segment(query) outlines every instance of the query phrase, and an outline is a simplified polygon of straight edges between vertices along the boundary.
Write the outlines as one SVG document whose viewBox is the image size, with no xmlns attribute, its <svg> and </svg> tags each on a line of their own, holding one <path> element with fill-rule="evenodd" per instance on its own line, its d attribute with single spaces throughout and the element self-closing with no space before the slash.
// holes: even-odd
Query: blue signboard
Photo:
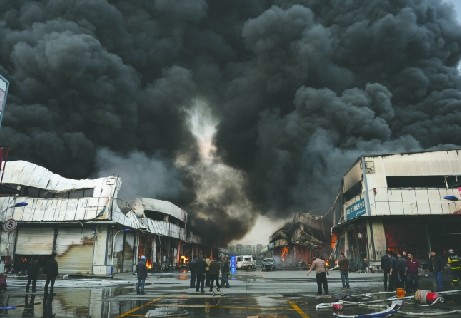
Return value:
<svg viewBox="0 0 461 318">
<path fill-rule="evenodd" d="M 346 220 L 350 220 L 358 217 L 365 214 L 366 212 L 365 203 L 363 198 L 358 201 L 357 201 L 348 207 L 346 209 Z"/>
<path fill-rule="evenodd" d="M 236 272 L 236 256 L 231 256 L 230 259 L 230 272 L 233 276 Z"/>
</svg>

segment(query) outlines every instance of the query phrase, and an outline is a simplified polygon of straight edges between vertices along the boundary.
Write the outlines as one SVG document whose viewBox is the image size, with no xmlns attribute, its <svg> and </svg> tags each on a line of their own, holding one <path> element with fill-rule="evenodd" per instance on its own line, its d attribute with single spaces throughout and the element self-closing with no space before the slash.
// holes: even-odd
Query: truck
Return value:
<svg viewBox="0 0 461 318">
<path fill-rule="evenodd" d="M 236 265 L 237 269 L 255 270 L 256 268 L 256 260 L 254 256 L 252 255 L 237 255 L 236 258 Z"/>
</svg>

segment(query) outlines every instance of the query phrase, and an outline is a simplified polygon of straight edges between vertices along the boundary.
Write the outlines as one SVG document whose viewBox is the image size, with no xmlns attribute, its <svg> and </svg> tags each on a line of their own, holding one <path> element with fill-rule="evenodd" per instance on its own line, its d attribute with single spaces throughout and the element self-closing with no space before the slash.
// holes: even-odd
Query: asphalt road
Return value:
<svg viewBox="0 0 461 318">
<path fill-rule="evenodd" d="M 132 274 L 119 274 L 113 279 L 61 279 L 57 281 L 53 295 L 44 295 L 43 290 L 44 281 L 38 281 L 37 293 L 25 293 L 26 279 L 9 277 L 7 289 L 0 294 L 0 303 L 3 307 L 15 305 L 15 309 L 0 310 L 0 316 L 15 317 L 165 317 L 245 317 L 273 318 L 310 317 L 333 317 L 333 310 L 329 304 L 337 299 L 342 300 L 346 299 L 344 314 L 362 314 L 383 310 L 396 294 L 383 292 L 382 273 L 350 273 L 350 290 L 342 290 L 339 272 L 333 271 L 328 277 L 330 295 L 317 296 L 317 287 L 314 273 L 306 277 L 306 271 L 285 271 L 263 272 L 259 271 L 239 272 L 230 279 L 231 288 L 222 288 L 223 295 L 210 293 L 207 288 L 204 294 L 196 293 L 194 289 L 189 287 L 189 273 L 153 274 L 148 279 L 144 295 L 137 295 L 135 291 L 136 277 Z M 445 300 L 432 306 L 424 306 L 410 298 L 405 299 L 403 308 L 396 316 L 423 317 L 428 314 L 437 314 L 444 313 L 443 317 L 461 317 L 461 291 L 449 287 L 450 291 L 441 295 Z M 432 278 L 423 276 L 421 280 L 421 289 L 430 289 L 432 285 Z M 317 310 L 316 306 L 321 303 L 327 304 L 325 309 Z"/>
</svg>

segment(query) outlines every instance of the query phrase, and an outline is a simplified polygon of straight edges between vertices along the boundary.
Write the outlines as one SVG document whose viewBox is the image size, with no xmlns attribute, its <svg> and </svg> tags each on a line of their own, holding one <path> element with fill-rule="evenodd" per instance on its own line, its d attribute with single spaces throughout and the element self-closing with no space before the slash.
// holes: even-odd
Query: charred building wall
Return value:
<svg viewBox="0 0 461 318">
<path fill-rule="evenodd" d="M 456 201 L 460 194 L 458 188 L 461 184 L 461 150 L 451 150 L 369 156 L 360 157 L 342 179 L 342 198 L 341 207 L 334 215 L 332 232 L 337 238 L 335 253 L 345 252 L 352 261 L 354 267 L 360 269 L 367 260 L 378 270 L 381 256 L 388 250 L 397 251 L 410 251 L 423 261 L 427 259 L 431 249 L 435 249 L 442 253 L 448 249 L 461 247 L 461 219 L 460 214 L 461 204 Z"/>
</svg>

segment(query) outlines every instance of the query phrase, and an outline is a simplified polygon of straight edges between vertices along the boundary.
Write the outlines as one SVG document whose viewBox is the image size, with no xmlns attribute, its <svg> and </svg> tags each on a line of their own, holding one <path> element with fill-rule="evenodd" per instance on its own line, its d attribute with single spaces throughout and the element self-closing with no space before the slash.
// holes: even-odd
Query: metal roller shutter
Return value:
<svg viewBox="0 0 461 318">
<path fill-rule="evenodd" d="M 57 261 L 59 265 L 59 273 L 66 274 L 92 274 L 94 245 L 95 239 L 92 229 L 82 228 L 60 228 L 58 232 L 56 243 Z"/>
<path fill-rule="evenodd" d="M 22 255 L 51 255 L 53 251 L 54 229 L 49 227 L 47 228 L 19 228 L 18 231 L 15 254 Z"/>
</svg>

